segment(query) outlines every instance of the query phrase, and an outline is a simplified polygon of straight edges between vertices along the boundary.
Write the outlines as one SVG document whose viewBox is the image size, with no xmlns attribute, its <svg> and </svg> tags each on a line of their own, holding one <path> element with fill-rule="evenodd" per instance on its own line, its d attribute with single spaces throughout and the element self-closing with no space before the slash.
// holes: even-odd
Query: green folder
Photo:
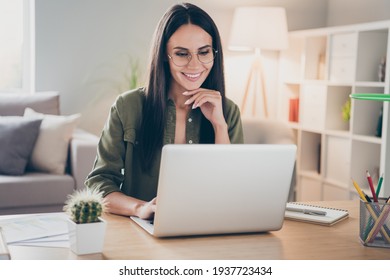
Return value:
<svg viewBox="0 0 390 280">
<path fill-rule="evenodd" d="M 354 93 L 356 94 L 351 94 L 350 97 L 355 99 L 362 100 L 382 101 L 390 101 L 390 94 L 383 94 L 365 93 Z"/>
</svg>

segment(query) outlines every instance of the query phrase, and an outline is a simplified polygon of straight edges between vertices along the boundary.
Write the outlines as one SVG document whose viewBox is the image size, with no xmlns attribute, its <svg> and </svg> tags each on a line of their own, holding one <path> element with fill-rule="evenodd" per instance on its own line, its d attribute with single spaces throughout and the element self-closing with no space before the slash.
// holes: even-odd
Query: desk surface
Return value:
<svg viewBox="0 0 390 280">
<path fill-rule="evenodd" d="M 330 227 L 286 220 L 281 231 L 267 233 L 227 235 L 195 237 L 169 238 L 159 239 L 151 236 L 128 218 L 109 214 L 105 215 L 108 225 L 103 253 L 78 256 L 72 253 L 68 248 L 50 248 L 15 246 L 9 246 L 9 250 L 13 259 L 114 259 L 118 260 L 125 259 L 168 259 L 172 260 L 179 259 L 250 259 L 254 260 L 259 259 L 279 260 L 288 259 L 300 260 L 305 259 L 318 259 L 322 260 L 337 259 L 390 259 L 390 249 L 365 247 L 359 242 L 359 206 L 358 201 L 346 201 L 328 202 L 316 202 L 315 204 L 324 206 L 341 208 L 349 211 L 349 218 Z"/>
</svg>

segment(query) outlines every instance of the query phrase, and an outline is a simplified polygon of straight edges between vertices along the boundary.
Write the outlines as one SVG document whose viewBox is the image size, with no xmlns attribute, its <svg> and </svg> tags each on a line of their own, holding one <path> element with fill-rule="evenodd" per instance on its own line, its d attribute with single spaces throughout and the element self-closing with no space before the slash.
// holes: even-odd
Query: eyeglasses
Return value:
<svg viewBox="0 0 390 280">
<path fill-rule="evenodd" d="M 192 53 L 186 50 L 176 50 L 174 54 L 170 55 L 168 53 L 168 56 L 176 66 L 181 67 L 185 66 L 189 64 L 194 54 L 195 55 L 196 54 L 198 59 L 202 64 L 206 64 L 210 63 L 214 60 L 216 55 L 218 51 L 213 49 L 212 47 L 205 47 L 196 53 Z"/>
</svg>

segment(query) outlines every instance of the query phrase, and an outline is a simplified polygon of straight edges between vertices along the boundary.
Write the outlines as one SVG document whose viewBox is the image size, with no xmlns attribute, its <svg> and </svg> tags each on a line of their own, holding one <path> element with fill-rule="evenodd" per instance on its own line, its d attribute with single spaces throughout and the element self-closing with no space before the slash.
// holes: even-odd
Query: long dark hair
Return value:
<svg viewBox="0 0 390 280">
<path fill-rule="evenodd" d="M 213 48 L 217 51 L 213 66 L 208 76 L 202 85 L 202 87 L 221 92 L 223 108 L 225 103 L 225 88 L 222 45 L 218 30 L 212 18 L 204 11 L 195 5 L 187 3 L 183 3 L 172 6 L 162 17 L 155 31 L 151 51 L 150 60 L 149 79 L 147 83 L 145 103 L 143 109 L 143 115 L 140 134 L 141 152 L 142 160 L 144 169 L 149 169 L 156 153 L 162 147 L 164 130 L 166 105 L 168 97 L 168 92 L 171 80 L 170 68 L 168 63 L 166 46 L 168 41 L 175 31 L 183 25 L 191 23 L 200 27 L 208 33 L 212 38 Z M 215 138 L 214 131 L 209 121 L 202 116 L 200 139 L 200 143 L 215 143 Z"/>
</svg>

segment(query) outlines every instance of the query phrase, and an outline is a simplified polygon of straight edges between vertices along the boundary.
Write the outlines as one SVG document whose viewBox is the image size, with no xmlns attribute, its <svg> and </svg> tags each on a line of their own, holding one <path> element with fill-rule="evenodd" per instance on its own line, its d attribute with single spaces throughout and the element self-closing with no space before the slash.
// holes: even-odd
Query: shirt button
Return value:
<svg viewBox="0 0 390 280">
<path fill-rule="evenodd" d="M 189 140 L 188 143 L 191 144 L 194 142 L 191 140 Z"/>
<path fill-rule="evenodd" d="M 191 123 L 192 122 L 192 118 L 189 118 L 188 121 L 189 122 Z"/>
</svg>

